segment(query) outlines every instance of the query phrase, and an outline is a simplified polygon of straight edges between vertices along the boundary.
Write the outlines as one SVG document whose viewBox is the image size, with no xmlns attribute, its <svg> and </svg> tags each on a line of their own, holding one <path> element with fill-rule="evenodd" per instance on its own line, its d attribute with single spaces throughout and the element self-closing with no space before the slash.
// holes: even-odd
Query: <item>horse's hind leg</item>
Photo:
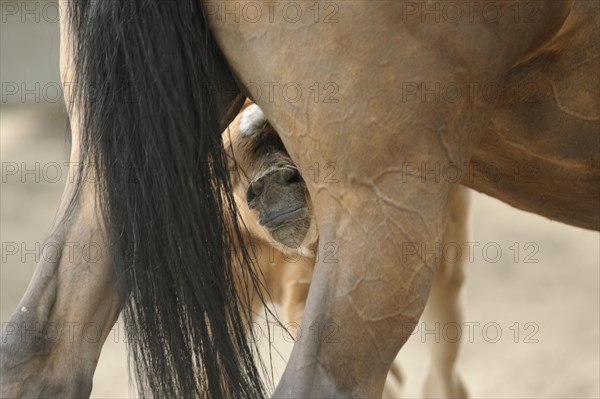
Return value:
<svg viewBox="0 0 600 399">
<path fill-rule="evenodd" d="M 111 256 L 95 209 L 94 194 L 90 188 L 91 184 L 85 184 L 69 220 L 65 215 L 65 209 L 73 194 L 75 183 L 68 183 L 64 193 L 58 219 L 53 232 L 45 241 L 43 254 L 26 292 L 17 309 L 3 325 L 0 353 L 0 375 L 2 380 L 0 397 L 86 397 L 90 395 L 93 376 L 102 346 L 118 316 L 121 304 L 116 281 L 110 261 Z M 78 162 L 77 150 L 72 150 L 71 162 Z M 69 182 L 74 182 L 75 176 L 69 172 Z"/>
<path fill-rule="evenodd" d="M 0 354 L 1 397 L 86 397 L 90 395 L 93 375 L 102 346 L 118 316 L 121 304 L 111 261 L 111 256 L 96 207 L 93 176 L 87 175 L 80 187 L 76 186 L 78 169 L 74 167 L 69 170 L 68 182 L 65 189 L 53 233 L 47 239 L 44 248 L 57 250 L 44 252 L 26 292 L 14 314 L 3 325 Z M 63 24 L 61 28 L 61 46 L 64 51 L 61 58 L 64 83 L 73 82 L 69 62 L 67 30 Z M 81 132 L 76 122 L 76 112 L 71 112 L 72 138 L 71 165 L 79 165 L 80 157 L 78 146 Z M 67 214 L 67 209 L 77 190 L 78 195 L 73 211 Z"/>
<path fill-rule="evenodd" d="M 443 238 L 443 254 L 438 271 L 435 276 L 428 302 L 423 315 L 423 328 L 429 331 L 435 331 L 435 340 L 432 335 L 428 335 L 428 342 L 431 353 L 431 364 L 424 388 L 424 397 L 431 398 L 463 398 L 468 395 L 455 366 L 460 348 L 464 306 L 464 286 L 468 257 L 464 252 L 463 242 L 468 241 L 469 233 L 469 192 L 462 186 L 458 186 L 449 195 L 448 216 Z"/>
</svg>

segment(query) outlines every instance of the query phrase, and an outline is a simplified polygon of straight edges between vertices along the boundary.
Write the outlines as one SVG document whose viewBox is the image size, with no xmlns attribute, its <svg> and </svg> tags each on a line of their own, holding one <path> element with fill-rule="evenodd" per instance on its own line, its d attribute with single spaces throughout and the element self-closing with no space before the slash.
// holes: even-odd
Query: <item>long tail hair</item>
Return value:
<svg viewBox="0 0 600 399">
<path fill-rule="evenodd" d="M 234 242 L 242 242 L 221 136 L 223 110 L 218 97 L 220 69 L 215 60 L 219 55 L 209 30 L 200 0 L 79 0 L 70 3 L 68 15 L 74 42 L 76 89 L 74 96 L 81 118 L 82 165 L 92 165 L 98 182 L 97 198 L 107 230 L 116 272 L 124 288 L 124 314 L 129 340 L 129 351 L 141 396 L 158 398 L 201 397 L 221 398 L 228 397 L 256 398 L 266 396 L 255 361 L 255 348 L 248 343 L 246 335 L 249 315 L 242 312 L 243 297 L 235 288 L 234 266 L 230 251 Z M 255 285 L 258 281 L 249 254 L 241 247 L 241 266 Z"/>
</svg>

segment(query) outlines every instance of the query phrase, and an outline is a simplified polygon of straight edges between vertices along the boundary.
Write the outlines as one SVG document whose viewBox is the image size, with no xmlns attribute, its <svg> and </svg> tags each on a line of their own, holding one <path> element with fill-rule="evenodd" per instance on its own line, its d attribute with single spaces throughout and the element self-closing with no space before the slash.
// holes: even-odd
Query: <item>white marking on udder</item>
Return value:
<svg viewBox="0 0 600 399">
<path fill-rule="evenodd" d="M 245 109 L 242 114 L 240 121 L 240 132 L 242 136 L 250 136 L 260 131 L 264 124 L 267 120 L 262 110 L 256 104 L 252 104 Z"/>
<path fill-rule="evenodd" d="M 24 305 L 21 309 L 22 314 L 23 313 L 26 313 L 28 310 Z"/>
</svg>

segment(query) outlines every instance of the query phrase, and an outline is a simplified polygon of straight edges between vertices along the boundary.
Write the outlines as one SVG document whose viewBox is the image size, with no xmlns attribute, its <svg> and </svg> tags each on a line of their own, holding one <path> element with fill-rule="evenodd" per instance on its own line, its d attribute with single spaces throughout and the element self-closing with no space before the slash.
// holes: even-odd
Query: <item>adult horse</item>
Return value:
<svg viewBox="0 0 600 399">
<path fill-rule="evenodd" d="M 340 327 L 336 343 L 305 336 L 297 342 L 274 397 L 379 396 L 389 367 L 423 310 L 439 258 L 435 249 L 443 231 L 448 193 L 459 181 L 525 210 L 581 227 L 599 229 L 598 88 L 598 5 L 596 1 L 537 2 L 519 1 L 458 3 L 405 1 L 295 3 L 284 12 L 276 3 L 263 3 L 264 14 L 235 14 L 241 3 L 185 1 L 98 1 L 63 2 L 62 69 L 71 115 L 74 161 L 82 161 L 66 190 L 53 240 L 65 243 L 93 239 L 112 251 L 92 266 L 80 253 L 42 262 L 2 341 L 3 392 L 10 396 L 89 395 L 93 371 L 103 342 L 123 303 L 133 340 L 131 345 L 141 396 L 259 397 L 265 395 L 242 328 L 247 316 L 241 315 L 227 249 L 241 237 L 219 134 L 249 95 L 262 107 L 300 170 L 335 166 L 338 182 L 308 179 L 321 241 L 337 245 L 339 263 L 317 262 L 302 324 L 319 331 L 332 323 Z M 72 321 L 94 322 L 103 327 L 100 339 L 93 342 L 78 337 L 51 342 L 33 333 L 35 325 Z M 252 281 L 256 281 L 249 254 L 241 254 Z M 526 177 L 514 161 L 528 165 Z"/>
</svg>

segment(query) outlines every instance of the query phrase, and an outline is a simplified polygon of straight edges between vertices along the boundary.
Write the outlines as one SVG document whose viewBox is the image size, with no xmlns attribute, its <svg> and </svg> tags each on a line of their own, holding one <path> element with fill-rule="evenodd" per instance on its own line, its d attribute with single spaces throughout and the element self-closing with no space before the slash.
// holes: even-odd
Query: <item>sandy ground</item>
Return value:
<svg viewBox="0 0 600 399">
<path fill-rule="evenodd" d="M 473 194 L 474 241 L 480 244 L 475 250 L 467 288 L 468 304 L 467 321 L 474 327 L 470 335 L 466 327 L 462 335 L 471 341 L 464 344 L 459 367 L 472 396 L 479 398 L 596 398 L 600 397 L 599 378 L 599 318 L 600 298 L 599 235 L 521 212 L 486 196 Z M 36 243 L 42 243 L 52 223 L 64 185 L 66 168 L 62 167 L 62 179 L 57 179 L 56 168 L 68 159 L 62 117 L 49 117 L 35 109 L 3 109 L 1 116 L 1 151 L 2 163 L 1 220 L 2 261 L 1 274 L 1 320 L 6 322 L 24 292 L 35 266 Z M 93 398 L 122 398 L 135 396 L 128 386 L 127 367 L 122 333 L 110 335 L 100 359 L 94 381 Z M 399 354 L 407 379 L 405 397 L 419 397 L 429 360 L 424 337 L 418 332 Z M 276 379 L 292 347 L 276 332 L 273 355 Z M 17 255 L 10 255 L 7 245 L 16 245 L 19 249 Z M 514 242 L 520 249 L 516 259 Z M 261 346 L 266 347 L 267 339 L 262 339 Z M 503 252 L 495 255 L 496 247 Z"/>
</svg>

